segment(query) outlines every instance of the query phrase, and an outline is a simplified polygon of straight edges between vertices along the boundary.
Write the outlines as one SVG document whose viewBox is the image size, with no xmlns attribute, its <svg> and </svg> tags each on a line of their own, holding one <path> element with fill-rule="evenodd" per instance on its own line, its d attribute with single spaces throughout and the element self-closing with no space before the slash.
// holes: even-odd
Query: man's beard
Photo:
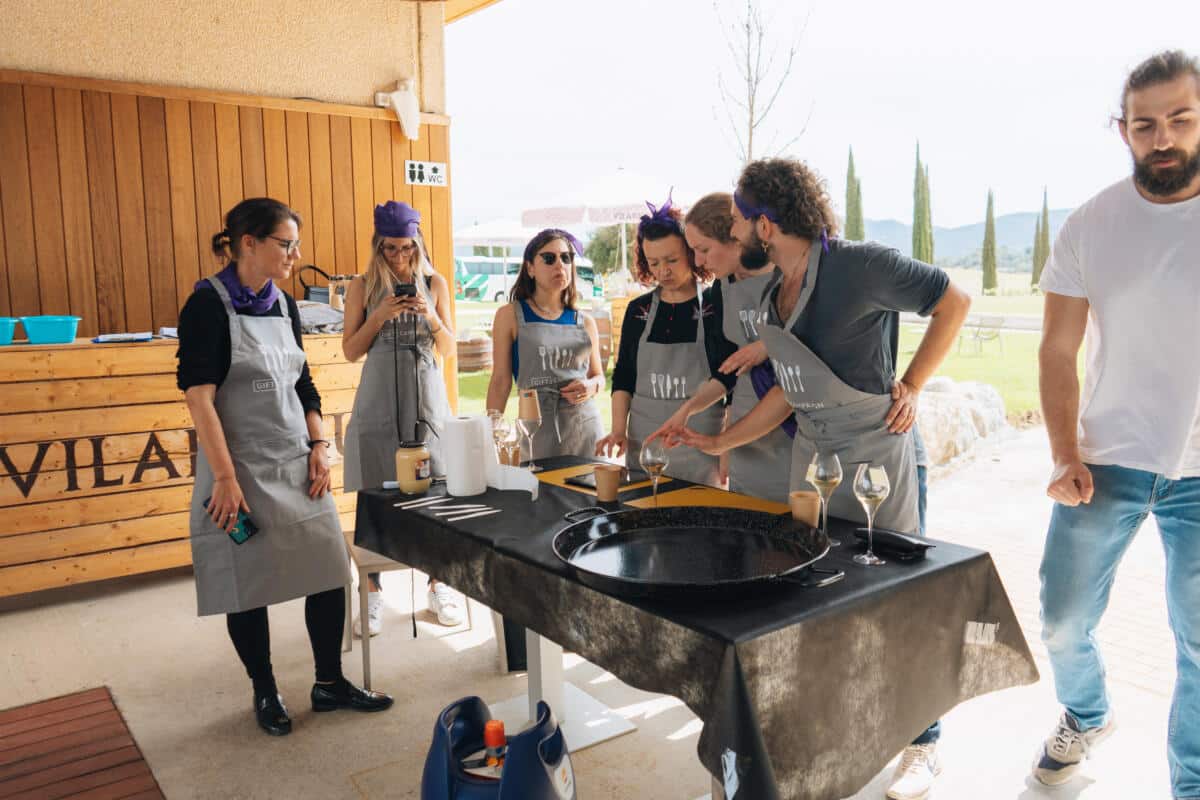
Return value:
<svg viewBox="0 0 1200 800">
<path fill-rule="evenodd" d="M 1190 156 L 1182 149 L 1176 148 L 1166 151 L 1155 151 L 1140 162 L 1134 157 L 1134 178 L 1136 183 L 1152 195 L 1164 197 L 1175 194 L 1186 188 L 1200 172 L 1200 144 Z M 1153 169 L 1154 161 L 1175 160 L 1179 165 L 1168 169 Z"/>
<path fill-rule="evenodd" d="M 739 256 L 741 265 L 748 270 L 757 270 L 766 266 L 770 261 L 770 257 L 765 246 L 755 230 L 751 230 L 751 237 L 749 241 L 743 244 Z"/>
</svg>

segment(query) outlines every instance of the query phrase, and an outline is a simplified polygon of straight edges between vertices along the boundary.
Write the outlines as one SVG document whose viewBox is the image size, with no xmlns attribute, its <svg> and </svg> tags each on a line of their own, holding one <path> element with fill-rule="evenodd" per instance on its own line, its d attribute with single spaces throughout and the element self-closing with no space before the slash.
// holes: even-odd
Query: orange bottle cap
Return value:
<svg viewBox="0 0 1200 800">
<path fill-rule="evenodd" d="M 506 735 L 503 721 L 499 720 L 490 720 L 485 723 L 484 734 L 484 743 L 486 748 L 496 748 L 503 747 L 506 743 Z"/>
</svg>

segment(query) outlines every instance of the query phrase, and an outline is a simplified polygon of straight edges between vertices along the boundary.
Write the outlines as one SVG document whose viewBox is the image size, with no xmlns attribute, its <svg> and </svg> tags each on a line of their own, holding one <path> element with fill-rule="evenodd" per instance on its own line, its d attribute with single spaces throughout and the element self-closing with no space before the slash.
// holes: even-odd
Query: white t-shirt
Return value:
<svg viewBox="0 0 1200 800">
<path fill-rule="evenodd" d="M 1040 283 L 1042 291 L 1088 299 L 1090 310 L 1087 331 L 1086 376 L 1080 399 L 1079 441 L 1082 458 L 1087 463 L 1122 466 L 1161 474 L 1170 479 L 1200 476 L 1200 197 L 1173 204 L 1154 204 L 1141 197 L 1130 177 L 1108 187 L 1070 215 L 1057 238 Z"/>
</svg>

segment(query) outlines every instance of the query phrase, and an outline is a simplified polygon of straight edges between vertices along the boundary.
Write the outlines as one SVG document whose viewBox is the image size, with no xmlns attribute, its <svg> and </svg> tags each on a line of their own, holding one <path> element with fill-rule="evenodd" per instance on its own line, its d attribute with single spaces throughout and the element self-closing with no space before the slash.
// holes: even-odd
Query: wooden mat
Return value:
<svg viewBox="0 0 1200 800">
<path fill-rule="evenodd" d="M 692 486 L 662 492 L 661 485 L 658 500 L 659 507 L 698 506 L 737 508 L 775 513 L 787 513 L 791 510 L 787 505 L 760 499 L 706 486 Z M 637 500 L 628 501 L 628 505 L 640 508 L 655 508 L 655 501 L 651 495 Z"/>
<path fill-rule="evenodd" d="M 592 496 L 596 496 L 594 490 L 565 483 L 566 479 L 591 472 L 596 464 L 584 464 L 553 470 L 544 471 L 535 473 L 539 480 L 545 483 L 558 486 Z M 647 480 L 638 483 L 634 483 L 620 488 L 619 493 L 623 492 L 651 487 L 651 481 Z M 664 476 L 660 480 L 660 487 L 672 481 L 669 477 Z"/>
<path fill-rule="evenodd" d="M 0 797 L 9 800 L 54 800 L 65 798 L 96 800 L 161 800 L 164 796 L 107 689 L 102 687 L 16 708 L 0 711 Z"/>
</svg>

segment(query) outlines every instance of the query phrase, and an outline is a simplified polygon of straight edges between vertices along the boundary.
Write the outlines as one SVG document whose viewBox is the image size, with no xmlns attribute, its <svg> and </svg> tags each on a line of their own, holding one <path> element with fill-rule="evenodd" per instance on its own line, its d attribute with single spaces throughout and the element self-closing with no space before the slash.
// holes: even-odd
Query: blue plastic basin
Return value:
<svg viewBox="0 0 1200 800">
<path fill-rule="evenodd" d="M 13 340 L 15 327 L 18 319 L 11 317 L 0 317 L 0 346 L 11 344 Z"/>
<path fill-rule="evenodd" d="M 24 316 L 20 318 L 30 344 L 51 344 L 70 343 L 74 342 L 78 324 L 82 317 L 75 316 L 44 316 Z"/>
</svg>

